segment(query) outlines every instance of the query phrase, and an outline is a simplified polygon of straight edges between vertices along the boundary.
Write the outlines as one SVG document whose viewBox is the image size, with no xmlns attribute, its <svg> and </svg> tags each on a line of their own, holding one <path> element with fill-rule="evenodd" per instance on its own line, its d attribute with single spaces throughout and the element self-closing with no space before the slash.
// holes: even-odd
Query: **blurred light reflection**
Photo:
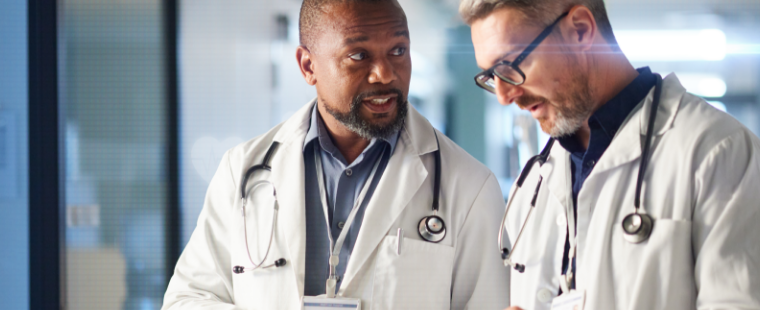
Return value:
<svg viewBox="0 0 760 310">
<path fill-rule="evenodd" d="M 615 31 L 615 36 L 621 49 L 631 61 L 719 61 L 725 59 L 727 47 L 726 37 L 723 31 L 716 29 L 704 29 L 700 30 L 627 30 Z"/>
</svg>

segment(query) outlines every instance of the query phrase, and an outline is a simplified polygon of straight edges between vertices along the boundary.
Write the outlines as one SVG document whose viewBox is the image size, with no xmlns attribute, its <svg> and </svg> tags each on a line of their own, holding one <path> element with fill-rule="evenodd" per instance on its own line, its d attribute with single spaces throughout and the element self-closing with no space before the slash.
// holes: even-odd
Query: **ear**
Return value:
<svg viewBox="0 0 760 310">
<path fill-rule="evenodd" d="M 313 86 L 317 83 L 316 75 L 314 72 L 314 65 L 311 52 L 303 45 L 299 45 L 296 50 L 296 55 L 297 61 L 299 65 L 300 70 L 305 80 L 309 85 Z"/>
<path fill-rule="evenodd" d="M 598 35 L 598 31 L 596 22 L 592 12 L 587 7 L 579 5 L 576 5 L 570 9 L 569 13 L 564 22 L 567 26 L 567 31 L 563 31 L 563 34 L 569 42 L 581 51 L 587 51 L 591 49 Z"/>
</svg>

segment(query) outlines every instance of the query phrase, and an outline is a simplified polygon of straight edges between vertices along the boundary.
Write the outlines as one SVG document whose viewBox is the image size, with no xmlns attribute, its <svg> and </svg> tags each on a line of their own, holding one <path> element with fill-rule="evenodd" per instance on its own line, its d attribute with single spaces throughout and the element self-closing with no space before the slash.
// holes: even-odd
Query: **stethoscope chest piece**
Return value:
<svg viewBox="0 0 760 310">
<path fill-rule="evenodd" d="M 637 244 L 647 240 L 651 234 L 653 227 L 653 221 L 652 217 L 646 214 L 636 213 L 631 213 L 624 218 L 622 222 L 622 226 L 624 234 L 624 238 L 629 242 Z"/>
<path fill-rule="evenodd" d="M 423 217 L 420 221 L 418 227 L 418 231 L 420 235 L 424 240 L 435 243 L 439 242 L 445 238 L 446 232 L 446 228 L 443 219 L 436 215 L 430 215 L 432 216 Z"/>
</svg>

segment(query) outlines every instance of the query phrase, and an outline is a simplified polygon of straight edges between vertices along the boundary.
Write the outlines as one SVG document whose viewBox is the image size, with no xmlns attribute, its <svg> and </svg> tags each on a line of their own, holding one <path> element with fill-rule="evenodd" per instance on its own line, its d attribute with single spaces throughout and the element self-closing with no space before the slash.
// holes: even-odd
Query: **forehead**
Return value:
<svg viewBox="0 0 760 310">
<path fill-rule="evenodd" d="M 407 30 L 407 23 L 405 14 L 399 4 L 395 1 L 383 1 L 372 3 L 353 2 L 342 4 L 334 4 L 325 8 L 323 18 L 323 22 L 328 26 L 326 30 L 334 34 L 342 37 L 363 36 L 392 35 L 399 31 Z"/>
<path fill-rule="evenodd" d="M 503 59 L 511 60 L 518 56 L 540 31 L 534 24 L 529 22 L 527 17 L 523 13 L 516 9 L 510 8 L 504 8 L 493 12 L 487 16 L 472 23 L 471 28 L 471 34 L 478 66 L 484 69 L 489 68 L 497 62 Z"/>
</svg>

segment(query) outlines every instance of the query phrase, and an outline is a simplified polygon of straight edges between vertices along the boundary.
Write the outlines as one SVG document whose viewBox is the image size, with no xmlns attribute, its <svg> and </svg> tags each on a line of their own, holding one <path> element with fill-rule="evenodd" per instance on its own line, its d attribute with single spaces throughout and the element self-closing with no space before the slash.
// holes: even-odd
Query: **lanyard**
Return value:
<svg viewBox="0 0 760 310">
<path fill-rule="evenodd" d="M 572 266 L 572 262 L 574 258 L 576 253 L 577 239 L 577 234 L 575 213 L 573 208 L 573 204 L 567 204 L 566 209 L 566 214 L 568 225 L 568 239 L 570 244 L 570 248 L 568 254 L 568 267 L 563 280 L 565 281 L 560 281 L 561 286 L 563 293 L 568 293 L 570 290 L 571 284 L 574 278 L 574 274 Z"/>
<path fill-rule="evenodd" d="M 355 201 L 352 209 L 349 214 L 344 226 L 341 231 L 337 240 L 333 240 L 329 218 L 327 198 L 325 186 L 323 178 L 324 174 L 318 147 L 314 145 L 314 156 L 320 193 L 321 202 L 323 209 L 327 226 L 327 233 L 330 243 L 330 254 L 329 261 L 330 273 L 326 283 L 326 294 L 329 299 L 335 297 L 335 288 L 337 284 L 336 275 L 336 268 L 339 263 L 339 255 L 346 237 L 350 228 L 354 221 L 357 212 L 367 193 L 377 171 L 381 160 L 385 152 L 385 146 L 379 157 L 375 163 L 368 178 L 364 183 L 359 195 Z"/>
</svg>

